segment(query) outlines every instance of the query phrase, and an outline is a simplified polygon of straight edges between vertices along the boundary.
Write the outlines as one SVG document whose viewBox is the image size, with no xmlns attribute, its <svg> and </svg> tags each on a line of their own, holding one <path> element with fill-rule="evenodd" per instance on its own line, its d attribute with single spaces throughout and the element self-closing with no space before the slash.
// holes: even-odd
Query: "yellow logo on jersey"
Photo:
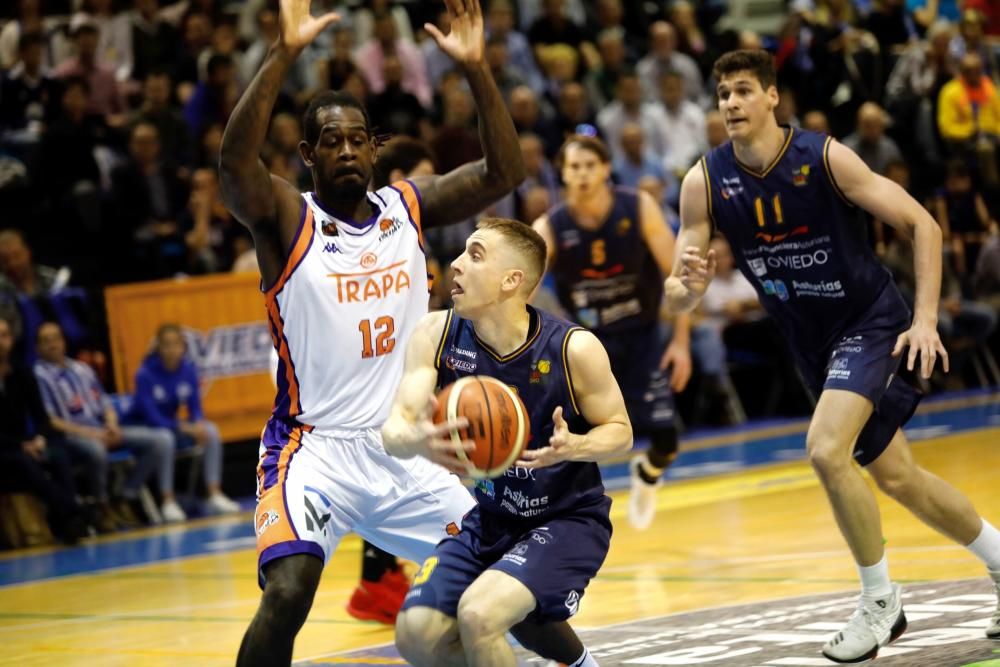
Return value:
<svg viewBox="0 0 1000 667">
<path fill-rule="evenodd" d="M 793 184 L 800 187 L 806 185 L 807 183 L 810 172 L 810 165 L 804 165 L 792 172 Z"/>
<path fill-rule="evenodd" d="M 621 219 L 618 223 L 617 232 L 619 236 L 623 236 L 627 234 L 631 227 L 632 221 L 627 217 Z"/>
<path fill-rule="evenodd" d="M 548 374 L 551 369 L 551 362 L 548 360 L 540 360 L 537 364 L 538 371 L 542 374 Z"/>
</svg>

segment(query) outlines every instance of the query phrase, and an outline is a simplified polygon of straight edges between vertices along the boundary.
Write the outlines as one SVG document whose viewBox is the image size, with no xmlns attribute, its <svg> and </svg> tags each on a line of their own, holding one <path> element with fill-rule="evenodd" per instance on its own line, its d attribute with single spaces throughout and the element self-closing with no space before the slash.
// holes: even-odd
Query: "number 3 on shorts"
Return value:
<svg viewBox="0 0 1000 667">
<path fill-rule="evenodd" d="M 432 556 L 425 560 L 420 569 L 414 577 L 413 582 L 413 586 L 422 585 L 428 580 L 436 567 L 439 561 L 438 557 Z"/>
</svg>

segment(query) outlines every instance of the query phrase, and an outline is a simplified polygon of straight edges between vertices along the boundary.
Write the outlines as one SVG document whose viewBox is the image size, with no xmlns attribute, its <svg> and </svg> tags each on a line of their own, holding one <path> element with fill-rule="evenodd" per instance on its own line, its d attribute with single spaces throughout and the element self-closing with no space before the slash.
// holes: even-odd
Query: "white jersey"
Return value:
<svg viewBox="0 0 1000 667">
<path fill-rule="evenodd" d="M 407 342 L 419 318 L 428 312 L 428 276 L 422 244 L 419 193 L 410 181 L 401 181 L 366 194 L 376 213 L 364 223 L 339 219 L 324 211 L 314 193 L 305 193 L 303 216 L 286 264 L 278 280 L 265 293 L 270 329 L 279 360 L 276 378 L 278 388 L 273 414 L 321 431 L 379 428 L 387 418 L 402 375 Z"/>
</svg>

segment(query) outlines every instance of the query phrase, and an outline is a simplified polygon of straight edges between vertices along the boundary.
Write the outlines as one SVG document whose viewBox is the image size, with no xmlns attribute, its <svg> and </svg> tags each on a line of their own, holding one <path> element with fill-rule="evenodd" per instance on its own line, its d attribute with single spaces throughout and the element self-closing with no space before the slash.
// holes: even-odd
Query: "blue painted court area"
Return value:
<svg viewBox="0 0 1000 667">
<path fill-rule="evenodd" d="M 251 521 L 244 517 L 215 521 L 208 525 L 180 526 L 143 533 L 134 533 L 71 548 L 63 548 L 32 555 L 0 557 L 0 587 L 53 578 L 173 560 L 187 557 L 252 548 L 255 544 Z M 785 420 L 755 424 L 747 427 L 691 432 L 682 439 L 682 453 L 666 475 L 670 480 L 687 479 L 740 470 L 753 466 L 803 459 L 806 420 Z M 915 441 L 976 429 L 1000 427 L 1000 392 L 978 391 L 947 395 L 926 401 L 907 427 L 907 435 Z M 625 488 L 628 483 L 628 464 L 624 461 L 602 467 L 608 489 Z M 729 443 L 711 447 L 705 442 L 711 439 L 726 438 Z M 772 435 L 773 431 L 780 428 L 788 430 L 784 435 Z M 636 447 L 646 447 L 641 440 Z"/>
</svg>

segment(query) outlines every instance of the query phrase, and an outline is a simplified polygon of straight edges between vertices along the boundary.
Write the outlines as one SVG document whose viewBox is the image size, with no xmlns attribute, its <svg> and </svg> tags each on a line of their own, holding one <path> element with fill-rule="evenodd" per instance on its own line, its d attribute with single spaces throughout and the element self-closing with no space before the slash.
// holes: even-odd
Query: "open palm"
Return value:
<svg viewBox="0 0 1000 667">
<path fill-rule="evenodd" d="M 434 24 L 425 24 L 425 28 L 444 52 L 456 62 L 468 64 L 482 62 L 484 55 L 484 25 L 481 7 L 479 0 L 445 0 L 450 22 L 450 32 L 445 36 Z"/>
<path fill-rule="evenodd" d="M 337 13 L 328 13 L 318 17 L 312 17 L 310 10 L 311 0 L 280 0 L 280 40 L 285 47 L 294 51 L 300 51 L 310 44 L 317 37 L 320 32 L 333 23 L 339 21 L 340 17 Z"/>
</svg>

